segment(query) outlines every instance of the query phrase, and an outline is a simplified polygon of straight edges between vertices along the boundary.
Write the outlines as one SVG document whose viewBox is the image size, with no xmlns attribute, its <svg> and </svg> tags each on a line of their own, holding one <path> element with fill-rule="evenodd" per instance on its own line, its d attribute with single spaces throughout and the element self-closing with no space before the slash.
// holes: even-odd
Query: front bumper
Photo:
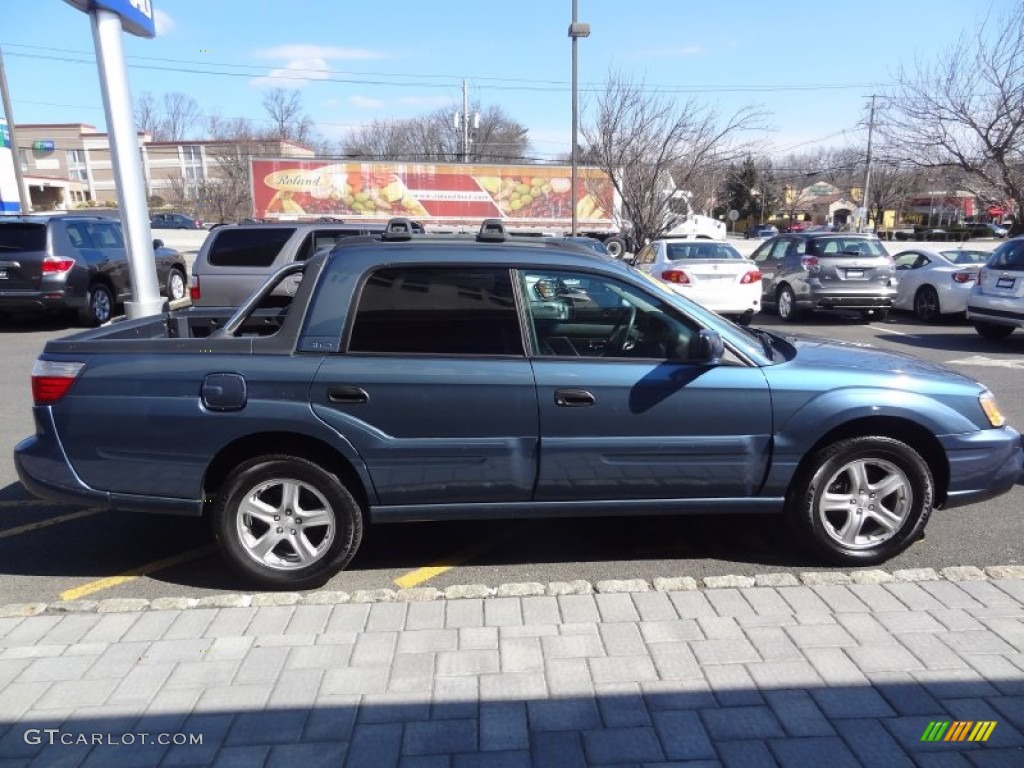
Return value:
<svg viewBox="0 0 1024 768">
<path fill-rule="evenodd" d="M 1000 495 L 1008 491 L 1016 484 L 1024 481 L 1024 438 L 1010 426 L 997 429 L 987 429 L 969 433 L 943 436 L 939 438 L 948 458 L 950 475 L 946 498 L 941 508 L 951 508 L 983 501 Z"/>
</svg>

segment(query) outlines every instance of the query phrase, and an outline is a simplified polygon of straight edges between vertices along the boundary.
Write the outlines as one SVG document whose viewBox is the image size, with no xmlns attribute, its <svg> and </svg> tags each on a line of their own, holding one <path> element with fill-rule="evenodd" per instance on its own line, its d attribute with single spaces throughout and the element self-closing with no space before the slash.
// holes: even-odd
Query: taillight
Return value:
<svg viewBox="0 0 1024 768">
<path fill-rule="evenodd" d="M 190 290 L 190 297 L 193 302 L 198 301 L 201 297 L 200 281 L 199 276 L 193 274 L 191 279 Z"/>
<path fill-rule="evenodd" d="M 803 256 L 801 259 L 801 265 L 807 272 L 817 272 L 819 269 L 819 261 L 817 257 L 813 256 Z"/>
<path fill-rule="evenodd" d="M 32 368 L 31 381 L 34 405 L 50 405 L 60 400 L 68 391 L 84 367 L 84 362 L 66 362 L 43 360 L 37 360 Z"/>
<path fill-rule="evenodd" d="M 952 280 L 956 283 L 963 284 L 971 282 L 977 278 L 977 274 L 972 271 L 959 271 L 961 272 L 956 272 L 951 275 Z"/>
<path fill-rule="evenodd" d="M 74 265 L 74 259 L 51 256 L 46 256 L 43 261 L 41 269 L 43 274 L 60 274 L 68 272 Z"/>
<path fill-rule="evenodd" d="M 685 271 L 673 269 L 671 270 L 666 270 L 661 273 L 661 279 L 667 282 L 679 284 L 690 284 L 690 280 Z"/>
<path fill-rule="evenodd" d="M 750 284 L 760 282 L 762 278 L 761 272 L 757 270 L 750 270 L 740 280 L 740 284 Z"/>
</svg>

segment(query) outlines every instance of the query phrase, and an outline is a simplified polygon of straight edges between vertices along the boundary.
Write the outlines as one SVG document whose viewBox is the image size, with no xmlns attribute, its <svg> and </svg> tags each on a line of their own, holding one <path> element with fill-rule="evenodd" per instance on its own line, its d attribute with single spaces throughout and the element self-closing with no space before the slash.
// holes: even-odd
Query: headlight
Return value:
<svg viewBox="0 0 1024 768">
<path fill-rule="evenodd" d="M 993 427 L 1001 427 L 1006 423 L 1006 419 L 1002 414 L 996 402 L 994 395 L 990 392 L 986 391 L 979 396 L 979 404 Z"/>
</svg>

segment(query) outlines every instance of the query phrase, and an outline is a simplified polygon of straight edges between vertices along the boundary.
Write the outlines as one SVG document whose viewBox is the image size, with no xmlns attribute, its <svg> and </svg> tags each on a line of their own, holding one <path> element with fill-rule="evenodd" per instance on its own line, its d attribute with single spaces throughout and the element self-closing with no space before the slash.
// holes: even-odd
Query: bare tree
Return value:
<svg viewBox="0 0 1024 768">
<path fill-rule="evenodd" d="M 883 104 L 881 129 L 903 148 L 902 160 L 926 167 L 957 167 L 981 189 L 1014 205 L 1015 213 L 1014 233 L 1024 231 L 1024 34 L 1024 3 L 1017 2 L 1002 19 L 989 18 L 972 33 L 966 33 L 944 54 L 931 63 L 918 63 L 912 71 L 900 70 L 894 91 Z"/>
<path fill-rule="evenodd" d="M 137 130 L 142 131 L 150 135 L 154 141 L 163 141 L 163 121 L 160 115 L 156 100 L 151 92 L 145 91 L 137 98 L 134 107 L 134 116 Z"/>
<path fill-rule="evenodd" d="M 268 138 L 283 140 L 304 144 L 311 140 L 314 130 L 313 121 L 305 112 L 300 95 L 297 91 L 274 87 L 265 94 L 262 103 L 270 122 L 270 127 L 267 133 Z"/>
<path fill-rule="evenodd" d="M 164 112 L 162 122 L 162 133 L 166 141 L 180 141 L 189 138 L 194 127 L 200 122 L 201 112 L 197 103 L 194 99 L 180 92 L 171 92 L 164 94 L 163 101 Z"/>
<path fill-rule="evenodd" d="M 657 237 L 677 224 L 683 215 L 672 210 L 671 193 L 677 189 L 686 189 L 689 182 L 707 169 L 745 150 L 734 145 L 741 132 L 761 127 L 762 113 L 754 107 L 745 107 L 723 121 L 716 111 L 693 99 L 680 103 L 647 90 L 643 83 L 613 73 L 608 77 L 603 92 L 597 97 L 595 122 L 583 125 L 581 131 L 598 164 L 610 177 L 622 201 L 622 216 L 631 223 L 634 238 L 638 243 Z"/>
</svg>

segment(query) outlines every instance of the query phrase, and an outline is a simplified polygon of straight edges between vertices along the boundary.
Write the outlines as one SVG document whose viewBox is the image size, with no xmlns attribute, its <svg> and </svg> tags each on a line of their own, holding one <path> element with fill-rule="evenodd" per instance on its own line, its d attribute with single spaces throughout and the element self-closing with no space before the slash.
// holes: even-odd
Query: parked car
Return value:
<svg viewBox="0 0 1024 768">
<path fill-rule="evenodd" d="M 974 223 L 967 226 L 967 230 L 970 237 L 977 238 L 983 238 L 987 237 L 998 238 L 1005 238 L 1008 234 L 1008 229 L 996 223 Z"/>
<path fill-rule="evenodd" d="M 1007 337 L 1017 328 L 1024 328 L 1024 237 L 1015 237 L 999 245 L 979 272 L 979 277 L 968 299 L 967 316 L 979 334 L 987 338 L 1000 339 Z"/>
<path fill-rule="evenodd" d="M 867 319 L 884 319 L 892 305 L 897 290 L 893 260 L 875 235 L 820 233 L 784 234 L 767 241 L 755 250 L 751 258 L 762 274 L 762 306 L 774 308 L 782 319 L 795 322 L 806 310 L 858 310 Z"/>
<path fill-rule="evenodd" d="M 807 230 L 812 225 L 808 222 L 800 221 L 791 221 L 785 228 L 785 233 L 798 233 Z"/>
<path fill-rule="evenodd" d="M 0 312 L 76 311 L 82 323 L 94 325 L 110 320 L 119 305 L 131 298 L 131 284 L 127 255 L 120 222 L 109 217 L 76 215 L 51 215 L 47 216 L 17 216 L 0 218 Z M 162 240 L 153 240 L 154 254 L 161 294 L 172 300 L 185 297 L 188 285 L 187 267 L 184 255 L 163 246 Z"/>
<path fill-rule="evenodd" d="M 770 224 L 757 224 L 749 226 L 745 231 L 743 236 L 747 239 L 756 238 L 765 238 L 772 237 L 779 234 L 777 227 Z"/>
<path fill-rule="evenodd" d="M 1022 468 L 1022 444 L 985 386 L 933 362 L 872 348 L 746 329 L 725 320 L 627 265 L 552 241 L 513 239 L 491 229 L 474 237 L 416 235 L 400 220 L 381 237 L 344 239 L 329 253 L 283 267 L 237 311 L 192 309 L 132 320 L 48 342 L 32 370 L 35 433 L 14 447 L 20 481 L 37 496 L 117 509 L 210 516 L 221 551 L 239 573 L 266 588 L 304 589 L 321 584 L 350 562 L 360 546 L 364 523 L 687 512 L 758 512 L 783 516 L 819 558 L 843 566 L 867 566 L 892 558 L 921 536 L 934 508 L 950 508 L 998 496 L 1015 486 Z M 303 277 L 288 308 L 262 308 L 261 298 L 298 273 Z M 566 318 L 534 310 L 558 298 L 570 312 Z M 548 285 L 529 297 L 529 285 Z"/>
<path fill-rule="evenodd" d="M 584 236 L 565 236 L 562 240 L 585 247 L 601 255 L 610 256 L 609 250 L 603 242 L 595 238 Z"/>
<path fill-rule="evenodd" d="M 923 249 L 901 251 L 894 258 L 898 281 L 897 294 L 893 302 L 893 309 L 912 311 L 918 318 L 926 322 L 937 322 L 944 315 L 965 313 L 968 298 L 982 265 L 990 256 L 990 252 L 966 249 L 936 251 Z"/>
<path fill-rule="evenodd" d="M 169 229 L 203 229 L 202 221 L 196 218 L 180 213 L 158 213 L 152 215 L 150 221 L 151 230 L 160 228 Z"/>
<path fill-rule="evenodd" d="M 293 261 L 307 260 L 322 250 L 331 248 L 341 239 L 358 235 L 381 234 L 384 225 L 357 222 L 349 224 L 326 222 L 269 222 L 224 225 L 210 232 L 200 249 L 193 265 L 190 293 L 193 304 L 204 307 L 237 307 L 275 270 Z M 286 303 L 296 287 L 293 281 L 279 289 L 269 300 Z"/>
<path fill-rule="evenodd" d="M 663 281 L 673 290 L 718 313 L 746 321 L 761 308 L 761 274 L 756 266 L 727 243 L 699 239 L 672 239 L 667 238 L 653 241 L 638 252 L 632 262 L 637 269 Z"/>
</svg>

